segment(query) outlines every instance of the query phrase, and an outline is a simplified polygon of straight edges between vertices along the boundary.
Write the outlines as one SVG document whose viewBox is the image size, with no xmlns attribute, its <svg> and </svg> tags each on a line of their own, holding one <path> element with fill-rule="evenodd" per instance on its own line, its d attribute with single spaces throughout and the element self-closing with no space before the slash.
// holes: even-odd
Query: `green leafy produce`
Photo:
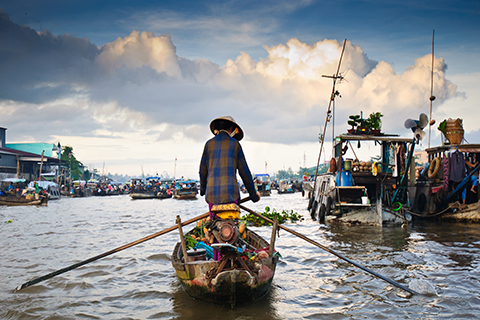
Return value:
<svg viewBox="0 0 480 320">
<path fill-rule="evenodd" d="M 191 236 L 187 235 L 186 237 L 185 235 L 186 244 L 186 248 L 187 250 L 192 249 L 194 248 L 197 243 L 197 240 L 193 239 Z"/>
<path fill-rule="evenodd" d="M 303 220 L 303 216 L 290 210 L 291 211 L 282 210 L 282 212 L 278 212 L 277 210 L 273 208 L 272 211 L 269 206 L 265 207 L 265 212 L 261 213 L 260 214 L 269 219 L 273 220 L 276 215 L 278 224 L 282 224 L 289 220 L 289 221 L 294 222 Z M 248 214 L 241 217 L 241 220 L 249 225 L 260 226 L 268 226 L 272 225 L 272 224 L 252 214 Z"/>
</svg>

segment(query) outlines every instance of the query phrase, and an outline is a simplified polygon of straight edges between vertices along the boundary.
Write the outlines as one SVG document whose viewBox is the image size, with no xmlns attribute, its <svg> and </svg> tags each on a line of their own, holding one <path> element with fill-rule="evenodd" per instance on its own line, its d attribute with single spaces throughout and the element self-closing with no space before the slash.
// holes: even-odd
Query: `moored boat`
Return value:
<svg viewBox="0 0 480 320">
<path fill-rule="evenodd" d="M 317 175 L 309 205 L 312 218 L 317 219 L 321 222 L 325 221 L 352 224 L 381 225 L 401 225 L 408 222 L 412 217 L 403 210 L 396 210 L 407 202 L 407 196 L 406 187 L 409 180 L 407 175 L 410 167 L 413 149 L 414 139 L 404 138 L 394 135 L 379 134 L 375 135 L 367 134 L 341 134 L 335 140 L 334 155 L 329 173 Z M 368 144 L 380 144 L 380 157 L 376 160 L 361 161 L 353 158 L 355 154 L 354 147 Z M 348 149 L 353 149 L 352 159 L 346 158 Z M 371 159 L 375 158 L 376 154 L 372 154 Z M 410 152 L 407 151 L 410 144 Z"/>
<path fill-rule="evenodd" d="M 414 217 L 421 218 L 450 220 L 468 222 L 480 222 L 478 186 L 477 187 L 480 168 L 480 144 L 460 144 L 461 140 L 454 144 L 447 144 L 426 149 L 428 157 L 428 163 L 425 168 L 421 171 L 415 184 L 409 187 L 410 200 L 411 206 L 410 210 Z"/>
</svg>

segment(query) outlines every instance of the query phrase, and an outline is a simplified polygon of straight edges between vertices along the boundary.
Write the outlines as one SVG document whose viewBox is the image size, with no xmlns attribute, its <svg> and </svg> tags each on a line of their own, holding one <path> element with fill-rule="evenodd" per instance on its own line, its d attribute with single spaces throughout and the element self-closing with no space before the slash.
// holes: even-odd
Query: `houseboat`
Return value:
<svg viewBox="0 0 480 320">
<path fill-rule="evenodd" d="M 408 182 L 408 168 L 415 164 L 411 160 L 414 147 L 416 140 L 411 138 L 403 138 L 396 135 L 361 133 L 363 134 L 344 134 L 337 136 L 334 142 L 334 156 L 331 161 L 329 172 L 318 175 L 314 181 L 308 208 L 313 219 L 322 223 L 329 222 L 337 222 L 350 224 L 387 225 L 401 225 L 411 220 L 411 216 L 400 208 L 408 201 L 405 187 Z M 369 149 L 377 146 L 380 155 L 372 154 L 369 159 L 359 160 L 356 155 L 355 149 L 366 147 L 370 143 Z"/>
<path fill-rule="evenodd" d="M 437 146 L 426 149 L 428 157 L 428 163 L 419 174 L 416 184 L 409 187 L 409 198 L 411 205 L 411 212 L 414 217 L 432 219 L 430 218 L 470 222 L 480 222 L 478 187 L 480 152 L 480 144 L 464 144 L 462 119 L 448 119 L 441 123 L 438 129 L 444 134 L 445 139 L 441 146 Z"/>
</svg>

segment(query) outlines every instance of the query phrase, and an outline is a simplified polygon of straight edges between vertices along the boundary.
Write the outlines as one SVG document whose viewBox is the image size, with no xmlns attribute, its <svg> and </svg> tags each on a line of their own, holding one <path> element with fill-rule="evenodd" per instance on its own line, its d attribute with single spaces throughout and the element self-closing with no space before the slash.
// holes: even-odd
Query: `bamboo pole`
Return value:
<svg viewBox="0 0 480 320">
<path fill-rule="evenodd" d="M 177 225 L 178 223 L 178 227 L 180 238 L 182 249 L 183 254 L 184 258 L 184 263 L 188 263 L 189 261 L 187 252 L 186 247 L 185 238 L 184 238 L 182 226 L 181 219 L 179 215 L 177 215 L 176 220 Z"/>
<path fill-rule="evenodd" d="M 16 175 L 17 179 L 20 179 L 20 168 L 19 157 L 20 156 L 16 155 L 17 166 Z"/>
<path fill-rule="evenodd" d="M 278 226 L 277 216 L 275 215 L 274 217 L 272 229 L 270 244 L 269 251 L 269 256 L 271 257 L 273 256 L 275 243 Z"/>
<path fill-rule="evenodd" d="M 279 229 L 280 228 L 318 247 L 328 252 L 349 263 L 387 282 L 395 286 L 408 292 L 414 294 L 423 295 L 419 293 L 392 280 L 369 269 L 360 264 L 355 262 L 331 249 L 297 232 L 282 225 L 279 225 Z M 242 205 L 239 205 L 241 209 L 242 209 L 270 223 L 274 223 L 271 219 L 267 218 L 260 214 Z"/>
<path fill-rule="evenodd" d="M 40 169 L 39 173 L 38 180 L 41 180 L 41 176 L 43 164 L 44 154 L 45 150 L 42 150 L 41 159 Z"/>
</svg>

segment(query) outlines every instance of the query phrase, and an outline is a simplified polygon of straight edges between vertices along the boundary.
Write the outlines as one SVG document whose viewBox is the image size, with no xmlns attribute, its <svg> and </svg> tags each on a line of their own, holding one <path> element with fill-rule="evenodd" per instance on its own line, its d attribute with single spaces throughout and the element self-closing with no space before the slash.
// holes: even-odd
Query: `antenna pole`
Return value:
<svg viewBox="0 0 480 320">
<path fill-rule="evenodd" d="M 431 94 L 429 99 L 430 101 L 430 105 L 429 124 L 429 131 L 428 144 L 428 148 L 430 148 L 431 131 L 432 121 L 432 104 L 434 99 L 435 101 L 435 97 L 433 94 L 433 83 L 434 55 L 434 36 L 435 32 L 433 29 L 432 38 L 432 58 L 431 77 Z"/>
<path fill-rule="evenodd" d="M 333 101 L 334 103 L 335 95 L 335 87 L 336 81 L 339 77 L 339 72 L 344 52 L 346 44 L 346 39 L 344 39 L 343 46 L 341 54 L 336 72 L 336 74 L 332 76 L 333 82 L 332 92 L 329 98 L 329 103 L 325 120 L 325 124 L 323 128 L 323 133 L 321 137 L 321 143 L 320 150 L 317 162 L 316 170 L 314 179 L 313 194 L 315 193 L 316 184 L 317 180 L 316 180 L 318 173 L 319 162 L 320 162 L 322 150 L 324 145 L 326 129 L 329 119 Z M 308 209 L 310 209 L 313 202 L 313 197 L 309 200 L 309 204 Z M 325 77 L 329 77 L 331 76 L 323 76 Z M 335 137 L 332 138 L 335 139 Z"/>
</svg>

